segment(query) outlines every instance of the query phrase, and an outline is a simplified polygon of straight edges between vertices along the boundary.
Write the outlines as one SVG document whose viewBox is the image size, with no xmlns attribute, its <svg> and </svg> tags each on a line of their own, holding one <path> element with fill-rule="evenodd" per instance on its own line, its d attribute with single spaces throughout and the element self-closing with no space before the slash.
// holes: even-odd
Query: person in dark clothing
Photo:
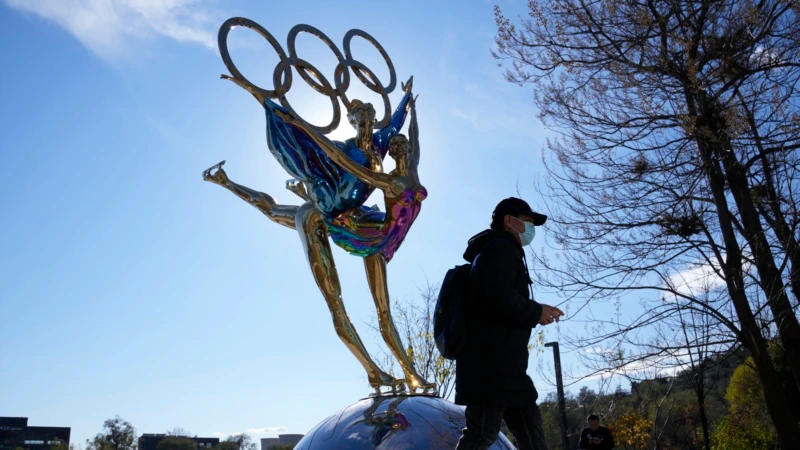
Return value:
<svg viewBox="0 0 800 450">
<path fill-rule="evenodd" d="M 457 445 L 456 450 L 487 449 L 496 441 L 503 419 L 513 435 L 520 449 L 546 450 L 541 414 L 536 403 L 538 394 L 527 372 L 531 331 L 537 324 L 547 325 L 559 320 L 564 313 L 557 308 L 535 302 L 530 293 L 531 280 L 529 276 L 523 247 L 529 245 L 534 236 L 536 227 L 544 224 L 548 217 L 533 211 L 527 203 L 517 198 L 508 198 L 499 203 L 493 212 L 491 227 L 470 239 L 464 257 L 472 266 L 470 278 L 470 296 L 464 306 L 467 335 L 466 343 L 456 358 L 456 404 L 465 406 L 466 426 Z"/>
<path fill-rule="evenodd" d="M 603 450 L 608 450 L 613 449 L 615 445 L 612 434 L 608 428 L 599 425 L 599 416 L 592 414 L 587 419 L 588 426 L 582 430 L 579 445 L 580 449 Z"/>
</svg>

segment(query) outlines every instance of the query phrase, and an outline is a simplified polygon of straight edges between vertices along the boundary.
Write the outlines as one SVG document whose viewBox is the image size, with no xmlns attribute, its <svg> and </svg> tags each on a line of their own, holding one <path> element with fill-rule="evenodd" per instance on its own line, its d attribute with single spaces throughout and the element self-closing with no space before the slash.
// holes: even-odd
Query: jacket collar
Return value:
<svg viewBox="0 0 800 450">
<path fill-rule="evenodd" d="M 467 248 L 463 256 L 466 261 L 472 263 L 483 247 L 489 242 L 495 239 L 507 239 L 519 250 L 520 255 L 524 257 L 524 251 L 518 240 L 510 232 L 504 231 L 496 231 L 491 229 L 487 229 L 477 234 L 469 239 Z"/>
</svg>

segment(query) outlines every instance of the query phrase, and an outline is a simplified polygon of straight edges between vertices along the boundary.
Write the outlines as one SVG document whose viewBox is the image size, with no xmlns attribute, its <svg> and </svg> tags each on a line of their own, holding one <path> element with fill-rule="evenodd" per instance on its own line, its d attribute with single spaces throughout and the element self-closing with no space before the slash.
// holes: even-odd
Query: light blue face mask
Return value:
<svg viewBox="0 0 800 450">
<path fill-rule="evenodd" d="M 517 218 L 513 218 L 518 221 L 523 223 L 525 230 L 519 233 L 520 242 L 523 247 L 529 245 L 535 237 L 535 227 L 533 223 L 523 221 Z"/>
</svg>

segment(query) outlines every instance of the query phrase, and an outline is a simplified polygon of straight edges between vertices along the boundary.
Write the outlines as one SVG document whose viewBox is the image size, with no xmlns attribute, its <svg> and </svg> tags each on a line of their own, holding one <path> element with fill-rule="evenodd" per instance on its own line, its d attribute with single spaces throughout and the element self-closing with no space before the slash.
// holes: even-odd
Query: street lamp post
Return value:
<svg viewBox="0 0 800 450">
<path fill-rule="evenodd" d="M 562 450 L 569 450 L 567 438 L 567 425 L 564 394 L 562 376 L 559 347 L 558 342 L 550 342 L 545 344 L 545 347 L 553 347 L 554 361 L 556 378 L 558 402 L 560 421 L 559 419 L 560 425 L 562 445 Z"/>
</svg>

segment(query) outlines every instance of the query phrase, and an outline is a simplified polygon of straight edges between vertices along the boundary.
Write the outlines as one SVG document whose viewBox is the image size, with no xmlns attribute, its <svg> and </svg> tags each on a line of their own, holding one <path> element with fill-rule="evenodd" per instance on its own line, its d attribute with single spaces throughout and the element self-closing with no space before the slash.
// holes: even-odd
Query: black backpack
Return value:
<svg viewBox="0 0 800 450">
<path fill-rule="evenodd" d="M 463 264 L 450 269 L 446 273 L 439 292 L 434 313 L 434 335 L 436 346 L 442 357 L 452 360 L 456 358 L 466 342 L 467 337 L 464 306 L 470 291 L 469 282 L 472 264 Z"/>
</svg>

